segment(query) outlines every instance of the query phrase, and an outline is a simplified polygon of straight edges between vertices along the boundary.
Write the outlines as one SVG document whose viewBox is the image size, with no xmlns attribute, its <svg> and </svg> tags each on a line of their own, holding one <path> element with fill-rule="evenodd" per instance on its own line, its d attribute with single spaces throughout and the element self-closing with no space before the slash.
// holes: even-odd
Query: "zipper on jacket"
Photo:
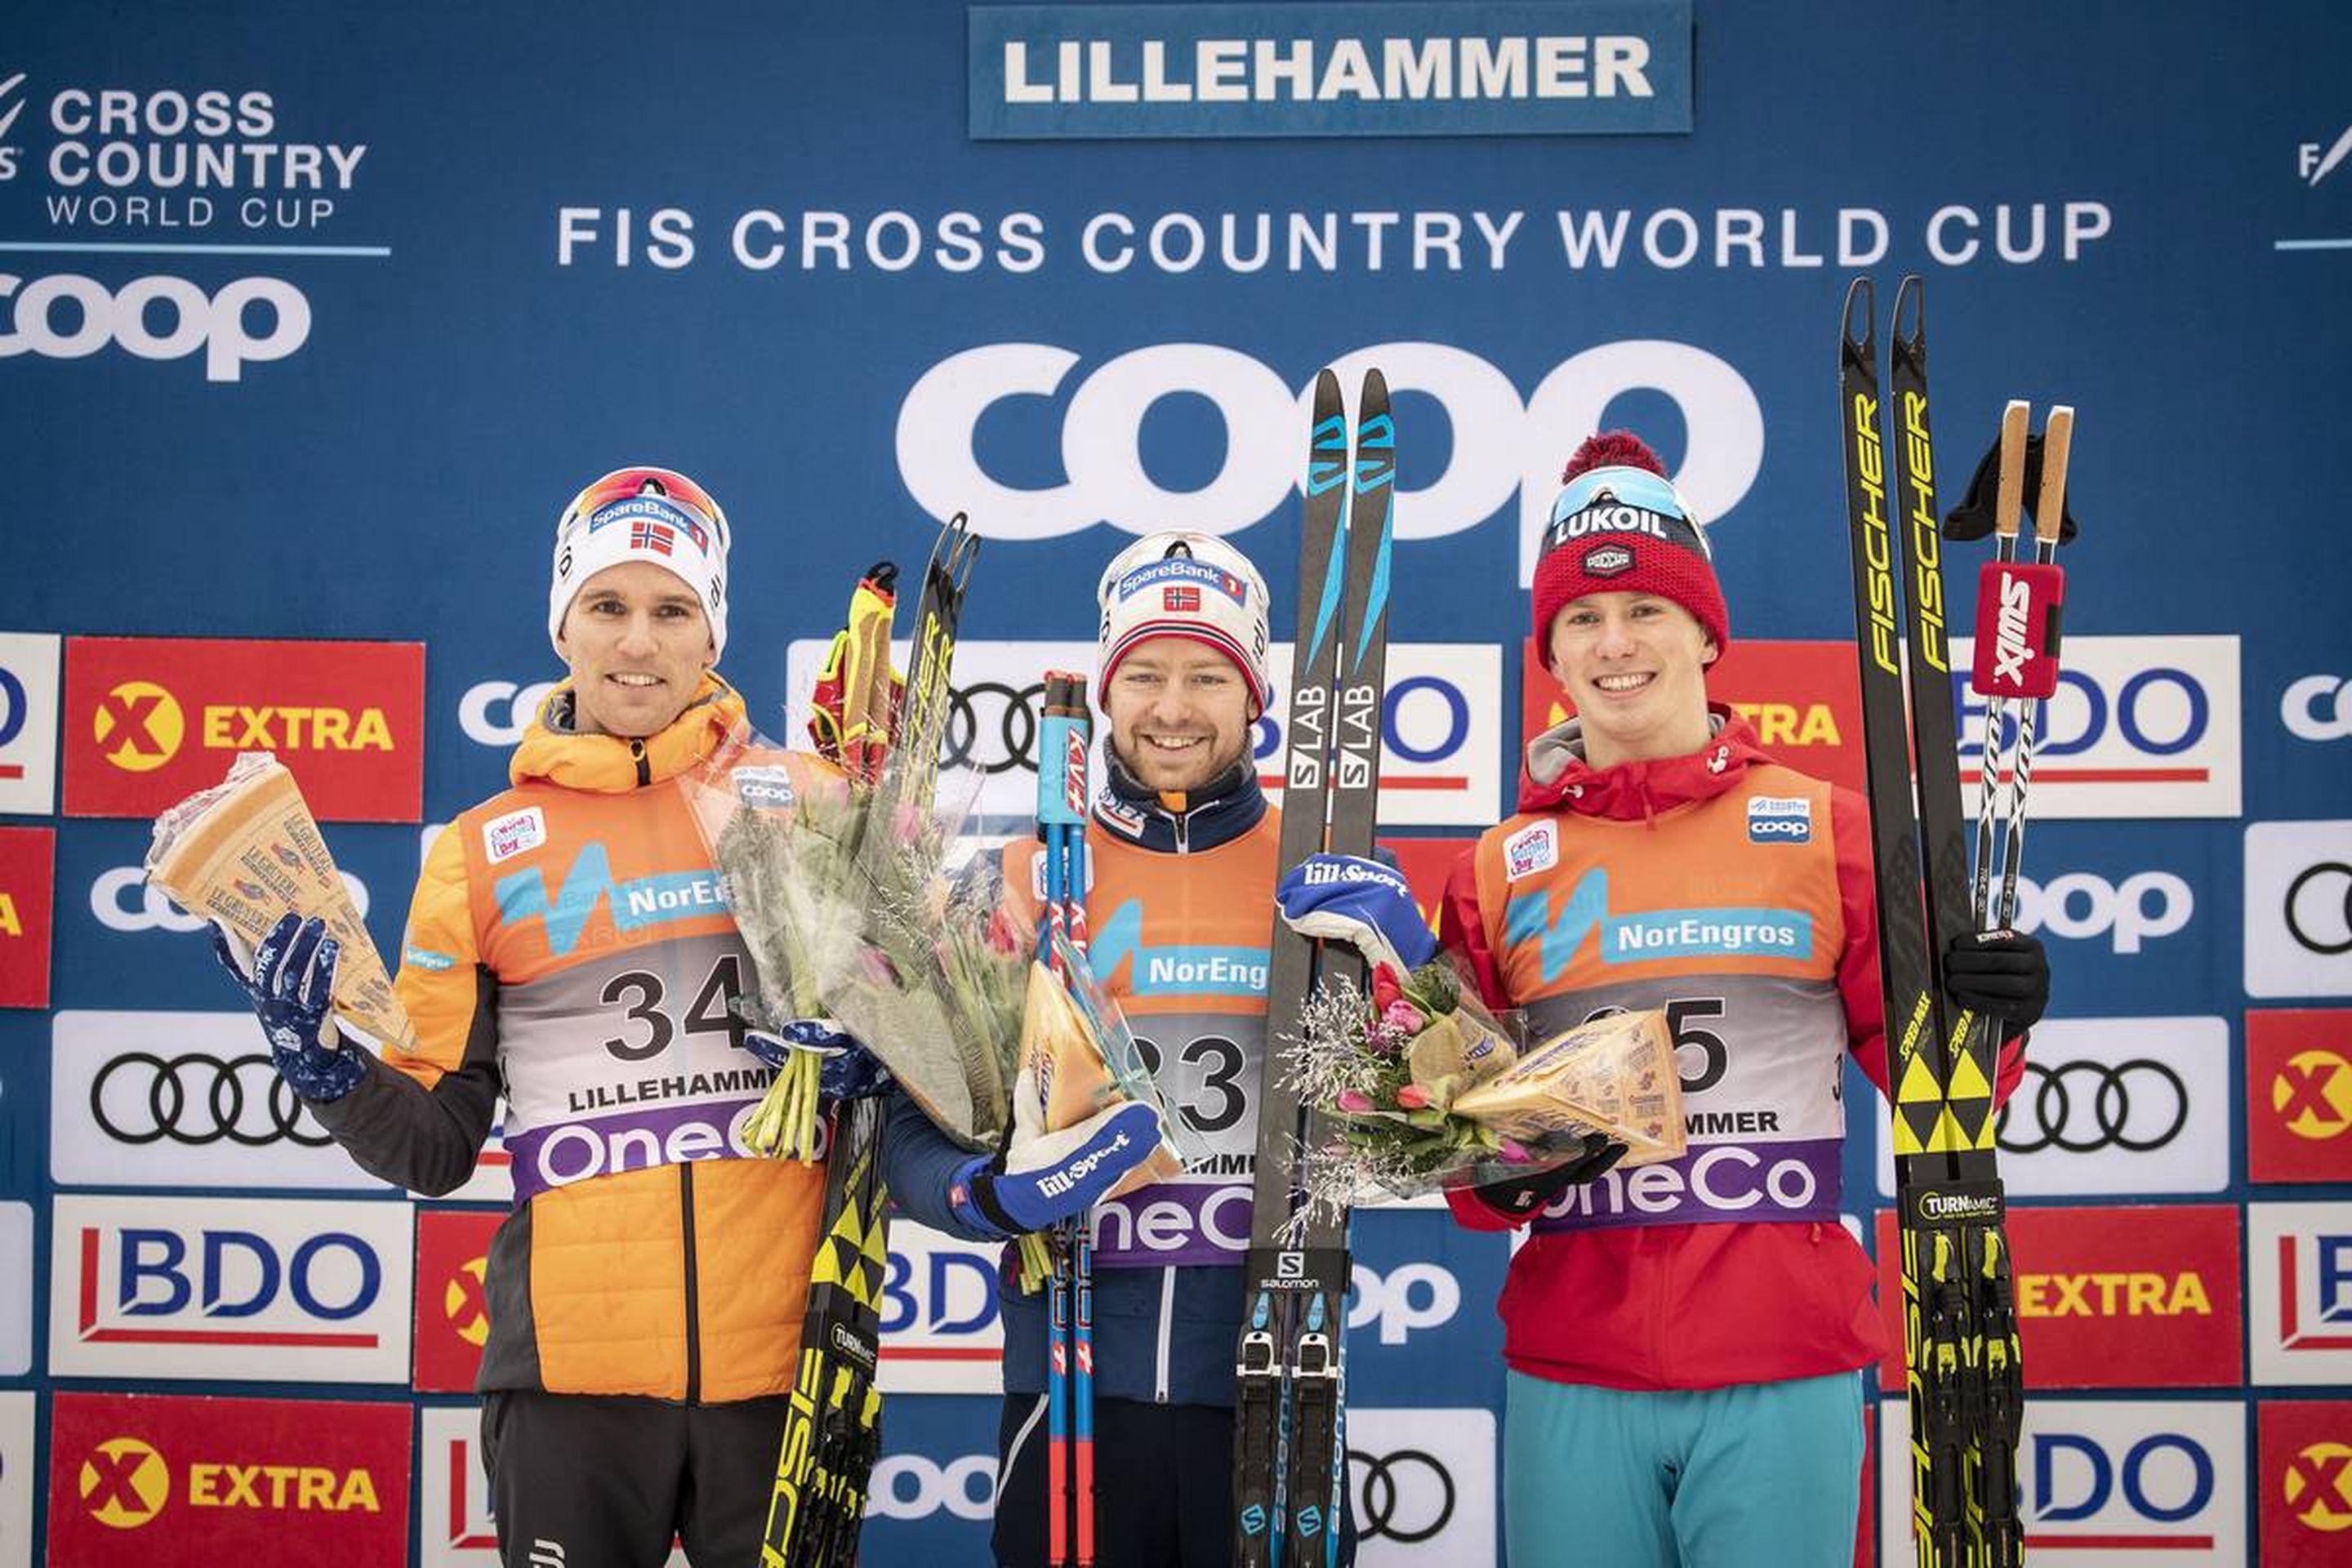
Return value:
<svg viewBox="0 0 2352 1568">
<path fill-rule="evenodd" d="M 1189 835 L 1189 812 L 1171 813 L 1177 854 L 1189 853 L 1188 842 Z"/>
<path fill-rule="evenodd" d="M 650 764 L 643 739 L 634 739 L 629 742 L 631 754 L 635 764 L 638 787 L 648 786 L 652 781 Z"/>
<path fill-rule="evenodd" d="M 691 1161 L 680 1161 L 676 1165 L 679 1179 L 685 1308 L 687 1373 L 684 1400 L 689 1405 L 699 1401 L 698 1282 Z"/>
<path fill-rule="evenodd" d="M 1171 1267 L 1161 1267 L 1162 1285 L 1158 1327 L 1155 1368 L 1155 1403 L 1165 1405 L 1171 1398 L 1171 1373 L 1173 1304 L 1177 1271 Z"/>
</svg>

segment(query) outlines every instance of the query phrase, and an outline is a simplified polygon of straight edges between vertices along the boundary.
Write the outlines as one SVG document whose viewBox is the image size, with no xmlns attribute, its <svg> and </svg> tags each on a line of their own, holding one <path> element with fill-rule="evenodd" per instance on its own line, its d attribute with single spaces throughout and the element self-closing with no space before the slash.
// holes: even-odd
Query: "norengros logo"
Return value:
<svg viewBox="0 0 2352 1568">
<path fill-rule="evenodd" d="M 1689 0 L 1606 0 L 1521 4 L 1021 5 L 970 7 L 970 133 L 974 139 L 1362 135 L 1468 135 L 1688 132 L 1691 128 L 1692 30 Z"/>
</svg>

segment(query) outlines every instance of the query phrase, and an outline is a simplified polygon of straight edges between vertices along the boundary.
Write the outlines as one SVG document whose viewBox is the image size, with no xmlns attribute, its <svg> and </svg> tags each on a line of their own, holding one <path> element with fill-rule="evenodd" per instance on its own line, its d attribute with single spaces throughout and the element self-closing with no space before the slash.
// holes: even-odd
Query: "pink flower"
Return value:
<svg viewBox="0 0 2352 1568">
<path fill-rule="evenodd" d="M 1409 1002 L 1401 997 L 1387 1004 L 1381 1014 L 1381 1024 L 1387 1027 L 1407 1035 L 1417 1033 L 1423 1026 L 1425 1021 L 1422 1014 Z"/>
<path fill-rule="evenodd" d="M 1373 1100 L 1362 1091 L 1354 1089 L 1343 1089 L 1337 1094 L 1335 1101 L 1338 1110 L 1351 1114 L 1365 1114 L 1376 1109 Z"/>
<path fill-rule="evenodd" d="M 1526 1147 L 1511 1138 L 1504 1137 L 1499 1143 L 1498 1157 L 1503 1163 L 1517 1164 L 1531 1163 L 1534 1156 Z"/>
<path fill-rule="evenodd" d="M 1420 1085 L 1409 1083 L 1397 1089 L 1396 1100 L 1399 1106 L 1408 1110 L 1416 1110 L 1427 1107 L 1430 1103 L 1430 1097 L 1426 1089 Z"/>
</svg>

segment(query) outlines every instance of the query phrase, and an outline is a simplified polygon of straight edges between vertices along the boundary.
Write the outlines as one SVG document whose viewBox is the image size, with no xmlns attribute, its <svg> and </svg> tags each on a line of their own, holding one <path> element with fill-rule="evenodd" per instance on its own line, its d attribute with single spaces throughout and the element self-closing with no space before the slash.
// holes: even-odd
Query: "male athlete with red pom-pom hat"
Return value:
<svg viewBox="0 0 2352 1568">
<path fill-rule="evenodd" d="M 1517 814 L 1485 835 L 1451 879 L 1441 915 L 1442 940 L 1465 960 L 1490 1005 L 1522 1008 L 1538 1037 L 1611 1008 L 1664 1009 L 1677 1037 L 1691 1147 L 1681 1160 L 1631 1172 L 1612 1168 L 1620 1145 L 1537 1176 L 1447 1194 L 1458 1219 L 1475 1229 L 1528 1226 L 1500 1299 L 1509 1369 L 1504 1447 L 1506 1529 L 1512 1568 L 1835 1565 L 1853 1560 L 1864 1442 L 1859 1372 L 1885 1352 L 1869 1260 L 1840 1222 L 1843 1058 L 1850 1052 L 1884 1093 L 1885 1061 L 1867 811 L 1862 797 L 1772 761 L 1746 721 L 1707 700 L 1706 671 L 1728 642 L 1728 615 L 1704 531 L 1653 452 L 1631 434 L 1613 431 L 1585 441 L 1568 465 L 1533 582 L 1534 636 L 1577 716 L 1528 742 Z M 2047 1005 L 2048 970 L 2038 941 L 2001 932 L 1957 942 L 1944 969 L 1954 1003 L 2008 1021 L 1999 1091 L 2022 1075 L 2021 1034 Z"/>
</svg>

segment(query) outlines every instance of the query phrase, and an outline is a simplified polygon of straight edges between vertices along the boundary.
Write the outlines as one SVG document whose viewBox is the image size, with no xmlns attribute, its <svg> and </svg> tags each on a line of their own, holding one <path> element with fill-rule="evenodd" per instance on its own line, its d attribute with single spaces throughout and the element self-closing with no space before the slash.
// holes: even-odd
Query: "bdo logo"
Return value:
<svg viewBox="0 0 2352 1568">
<path fill-rule="evenodd" d="M 153 1447 L 132 1437 L 115 1437 L 99 1445 L 80 1467 L 78 1493 L 94 1519 L 111 1528 L 128 1530 L 146 1524 L 169 1500 L 170 1475 L 164 1460 Z"/>
<path fill-rule="evenodd" d="M 2296 1053 L 2273 1078 L 2271 1096 L 2273 1107 L 2290 1131 L 2309 1140 L 2328 1140 L 2342 1134 L 2352 1122 L 2352 1064 L 2331 1049 L 2311 1048 Z"/>
<path fill-rule="evenodd" d="M 2333 1532 L 2352 1529 L 2352 1446 L 2336 1442 L 2320 1442 L 2305 1447 L 2287 1466 L 2282 1489 L 2288 1508 L 2301 1524 L 2319 1531 Z"/>
<path fill-rule="evenodd" d="M 151 681 L 134 680 L 119 683 L 100 700 L 93 718 L 93 734 L 107 762 L 131 773 L 150 772 L 165 764 L 178 752 L 185 735 L 185 719 L 180 704 L 169 691 Z"/>
</svg>

